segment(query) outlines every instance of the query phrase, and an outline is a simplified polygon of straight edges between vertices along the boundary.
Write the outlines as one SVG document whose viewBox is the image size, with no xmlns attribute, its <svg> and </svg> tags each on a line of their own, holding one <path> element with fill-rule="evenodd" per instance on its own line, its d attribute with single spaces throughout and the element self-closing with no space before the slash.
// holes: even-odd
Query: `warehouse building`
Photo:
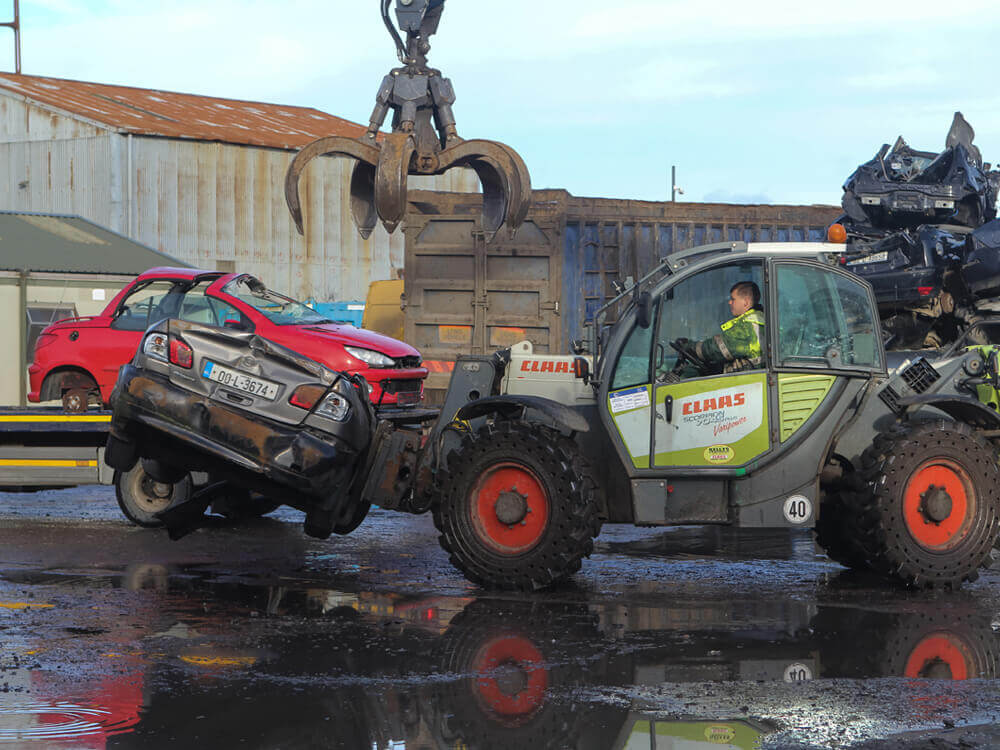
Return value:
<svg viewBox="0 0 1000 750">
<path fill-rule="evenodd" d="M 139 273 L 156 266 L 184 266 L 188 264 L 149 248 L 79 217 L 0 211 L 0 350 L 9 354 L 0 365 L 0 405 L 24 405 L 27 391 L 27 370 L 38 334 L 50 323 L 65 318 L 99 314 L 122 288 L 129 284 Z"/>
<path fill-rule="evenodd" d="M 314 109 L 6 73 L 0 75 L 0 209 L 79 216 L 198 267 L 251 272 L 271 286 L 299 298 L 333 302 L 362 298 L 370 280 L 395 278 L 404 261 L 403 233 L 390 236 L 379 226 L 367 241 L 359 236 L 350 215 L 349 183 L 352 161 L 333 157 L 312 162 L 300 184 L 306 223 L 304 238 L 297 234 L 285 205 L 283 187 L 285 172 L 296 151 L 315 138 L 329 135 L 360 136 L 365 127 Z M 456 169 L 438 178 L 411 178 L 411 187 L 477 192 L 479 184 L 472 170 Z"/>
</svg>

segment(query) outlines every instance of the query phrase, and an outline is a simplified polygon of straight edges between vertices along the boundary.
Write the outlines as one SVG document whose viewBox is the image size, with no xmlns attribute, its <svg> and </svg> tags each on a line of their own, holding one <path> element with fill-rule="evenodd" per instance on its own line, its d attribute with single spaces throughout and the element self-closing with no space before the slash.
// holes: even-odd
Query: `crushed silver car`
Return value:
<svg viewBox="0 0 1000 750">
<path fill-rule="evenodd" d="M 364 519 L 369 506 L 361 497 L 377 422 L 364 378 L 338 372 L 251 332 L 170 319 L 148 330 L 132 362 L 122 367 L 111 400 L 113 415 L 105 461 L 115 469 L 119 503 L 127 516 L 141 525 L 165 525 L 175 538 L 194 528 L 210 503 L 225 495 L 238 505 L 259 510 L 285 504 L 306 512 L 305 533 L 322 538 L 352 530 Z M 190 477 L 199 473 L 211 478 L 198 489 Z"/>
</svg>

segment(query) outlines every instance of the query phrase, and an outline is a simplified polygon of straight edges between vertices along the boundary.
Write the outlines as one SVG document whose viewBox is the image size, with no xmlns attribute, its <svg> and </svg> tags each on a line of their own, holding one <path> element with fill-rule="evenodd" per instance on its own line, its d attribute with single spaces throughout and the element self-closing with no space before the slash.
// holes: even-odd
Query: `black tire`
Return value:
<svg viewBox="0 0 1000 750">
<path fill-rule="evenodd" d="M 864 480 L 854 470 L 849 470 L 841 482 L 824 497 L 818 521 L 815 528 L 816 540 L 830 559 L 850 569 L 863 570 L 868 568 L 867 553 L 860 543 L 853 527 L 852 519 L 858 511 L 858 493 L 863 493 L 866 488 Z"/>
<path fill-rule="evenodd" d="M 485 587 L 516 590 L 538 590 L 563 580 L 580 569 L 582 559 L 593 551 L 593 540 L 601 528 L 592 477 L 574 442 L 550 429 L 526 422 L 500 421 L 483 426 L 473 437 L 466 436 L 457 450 L 450 452 L 441 483 L 441 494 L 432 511 L 442 547 L 449 553 L 451 562 L 473 582 Z"/>
<path fill-rule="evenodd" d="M 988 619 L 975 616 L 957 616 L 950 610 L 899 615 L 896 627 L 887 633 L 879 677 L 901 677 L 913 679 L 942 679 L 946 680 L 995 679 L 997 672 L 997 652 L 994 635 Z"/>
<path fill-rule="evenodd" d="M 192 486 L 190 475 L 185 476 L 182 480 L 171 485 L 157 482 L 144 471 L 141 461 L 137 461 L 133 468 L 125 472 L 115 471 L 114 482 L 118 504 L 126 517 L 135 524 L 147 528 L 160 528 L 164 523 L 157 518 L 156 514 L 174 507 L 186 501 L 191 496 Z"/>
<path fill-rule="evenodd" d="M 475 600 L 453 619 L 440 644 L 439 671 L 457 678 L 442 682 L 437 701 L 448 718 L 442 738 L 446 746 L 518 750 L 588 746 L 611 747 L 628 711 L 618 707 L 599 708 L 571 697 L 575 691 L 586 685 L 604 684 L 603 661 L 582 662 L 579 657 L 580 644 L 589 649 L 600 639 L 594 616 L 582 605 Z M 589 743 L 580 742 L 582 737 L 589 737 Z"/>
<path fill-rule="evenodd" d="M 869 488 L 852 521 L 859 546 L 866 551 L 873 569 L 904 584 L 922 587 L 954 587 L 978 577 L 978 568 L 987 561 L 1000 525 L 1000 473 L 994 448 L 963 423 L 943 420 L 901 426 L 880 435 L 862 458 L 862 472 Z"/>
</svg>

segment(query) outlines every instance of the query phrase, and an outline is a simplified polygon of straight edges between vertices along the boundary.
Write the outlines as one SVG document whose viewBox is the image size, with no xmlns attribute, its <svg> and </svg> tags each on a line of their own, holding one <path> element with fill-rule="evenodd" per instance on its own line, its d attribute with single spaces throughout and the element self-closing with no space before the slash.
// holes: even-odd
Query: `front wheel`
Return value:
<svg viewBox="0 0 1000 750">
<path fill-rule="evenodd" d="M 987 559 L 996 540 L 1000 518 L 1000 473 L 992 446 L 972 432 L 968 425 L 941 420 L 910 425 L 879 436 L 872 448 L 866 453 L 863 470 L 868 480 L 869 496 L 861 511 L 871 534 L 874 569 L 907 584 L 926 587 L 957 586 L 966 580 L 975 580 L 979 568 Z"/>
<path fill-rule="evenodd" d="M 536 590 L 552 585 L 579 570 L 582 559 L 592 552 L 594 539 L 600 528 L 594 485 L 585 462 L 572 441 L 547 428 L 525 422 L 503 421 L 481 427 L 474 437 L 466 437 L 459 448 L 448 456 L 448 469 L 443 479 L 440 497 L 434 508 L 434 523 L 441 533 L 440 544 L 450 555 L 451 562 L 472 581 L 489 588 Z"/>
<path fill-rule="evenodd" d="M 133 468 L 125 472 L 115 471 L 114 482 L 117 500 L 121 510 L 128 519 L 137 525 L 148 528 L 163 527 L 163 522 L 155 516 L 186 501 L 191 496 L 192 486 L 190 474 L 186 475 L 179 481 L 173 484 L 158 482 L 145 472 L 141 461 L 137 461 Z"/>
</svg>

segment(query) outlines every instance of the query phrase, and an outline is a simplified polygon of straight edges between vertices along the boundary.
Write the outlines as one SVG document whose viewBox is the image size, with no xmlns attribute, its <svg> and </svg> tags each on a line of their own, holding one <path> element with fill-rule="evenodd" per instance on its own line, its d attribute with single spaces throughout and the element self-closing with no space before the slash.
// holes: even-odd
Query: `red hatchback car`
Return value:
<svg viewBox="0 0 1000 750">
<path fill-rule="evenodd" d="M 306 305 L 268 289 L 256 278 L 247 274 L 211 272 L 193 269 L 155 268 L 140 275 L 116 296 L 100 315 L 63 320 L 50 325 L 39 335 L 29 372 L 31 389 L 27 399 L 34 402 L 62 399 L 67 411 L 80 411 L 97 398 L 107 405 L 121 365 L 132 360 L 146 328 L 162 319 L 171 318 L 248 331 L 292 349 L 335 370 L 362 375 L 372 387 L 371 401 L 386 408 L 417 405 L 423 397 L 423 382 L 428 373 L 417 350 L 401 341 L 326 319 Z"/>
</svg>

